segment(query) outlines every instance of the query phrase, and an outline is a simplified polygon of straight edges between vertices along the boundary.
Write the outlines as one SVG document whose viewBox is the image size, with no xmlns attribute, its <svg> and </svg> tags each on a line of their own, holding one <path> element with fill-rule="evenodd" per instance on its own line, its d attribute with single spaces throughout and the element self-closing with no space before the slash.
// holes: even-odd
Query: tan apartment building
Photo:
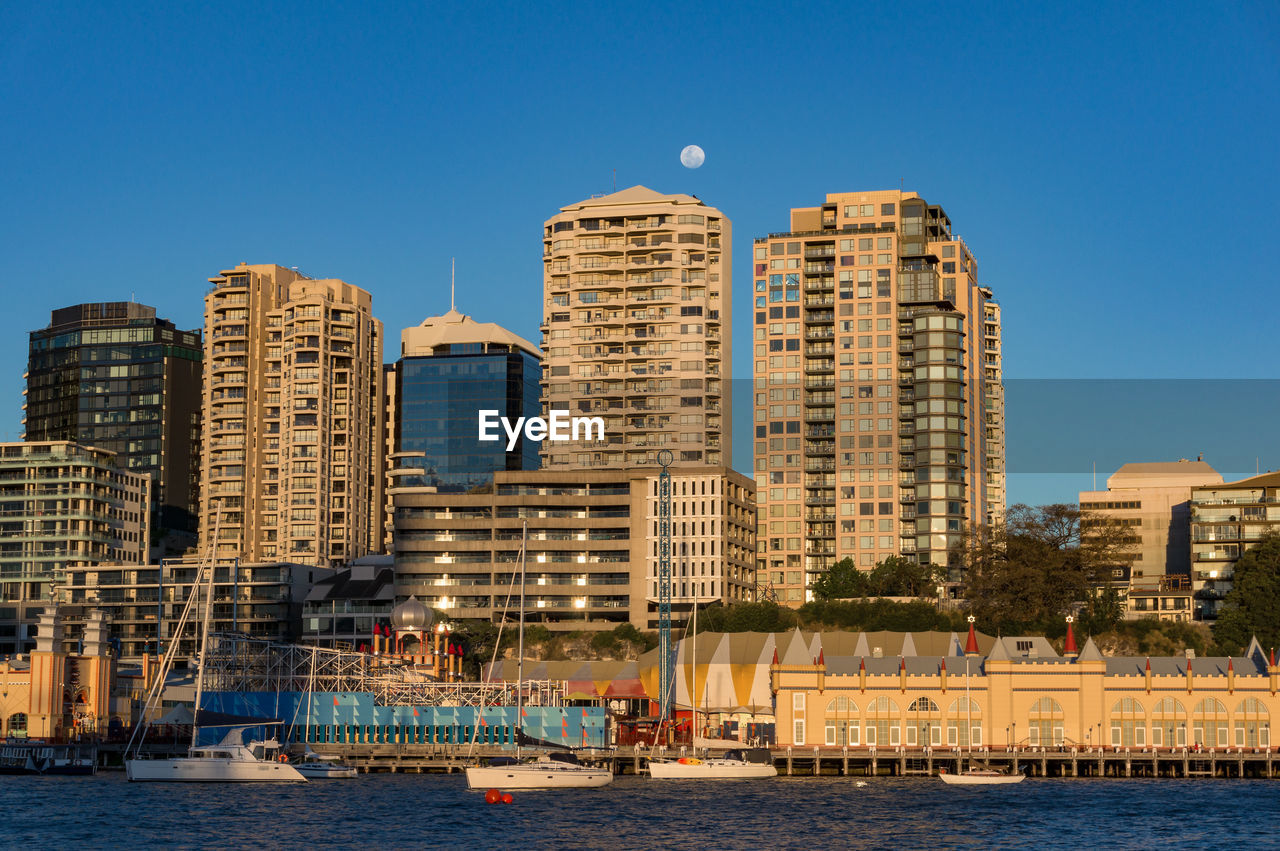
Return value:
<svg viewBox="0 0 1280 851">
<path fill-rule="evenodd" d="M 278 265 L 241 265 L 209 279 L 212 286 L 205 299 L 204 418 L 206 428 L 201 457 L 200 539 L 202 552 L 213 533 L 218 506 L 222 508 L 217 555 L 251 562 L 280 561 L 327 565 L 340 564 L 379 548 L 383 533 L 382 490 L 385 459 L 382 435 L 382 324 L 372 316 L 370 293 L 337 279 L 311 279 Z"/>
<path fill-rule="evenodd" d="M 35 645 L 34 625 L 67 581 L 68 572 L 79 567 L 118 561 L 146 563 L 150 539 L 150 474 L 123 469 L 115 452 L 65 441 L 0 443 L 0 655 L 28 651 Z"/>
<path fill-rule="evenodd" d="M 1280 470 L 1224 484 L 1209 484 L 1191 489 L 1190 503 L 1192 586 L 1196 600 L 1197 619 L 1215 619 L 1227 594 L 1231 590 L 1235 565 L 1244 551 L 1257 544 L 1267 534 L 1280 534 Z"/>
<path fill-rule="evenodd" d="M 830 193 L 821 206 L 792 209 L 790 230 L 754 240 L 754 458 L 760 515 L 758 572 L 782 601 L 796 606 L 806 600 L 811 579 L 845 557 L 867 570 L 891 555 L 946 566 L 965 529 L 1003 512 L 1003 397 L 996 386 L 1000 379 L 1000 314 L 989 289 L 979 285 L 975 258 L 942 209 L 909 192 Z M 988 494 L 988 478 L 994 480 L 996 498 Z"/>
<path fill-rule="evenodd" d="M 544 409 L 604 417 L 606 439 L 585 444 L 543 444 L 543 468 L 566 469 L 654 465 L 659 450 L 670 449 L 678 463 L 730 464 L 731 224 L 721 212 L 690 195 L 663 195 L 640 185 L 566 206 L 544 224 L 544 276 L 542 405 Z"/>
<path fill-rule="evenodd" d="M 609 629 L 627 621 L 641 629 L 657 628 L 658 572 L 658 475 L 651 469 L 497 471 L 490 487 L 466 493 L 442 493 L 401 476 L 393 492 L 396 599 L 411 596 L 456 618 L 500 619 L 509 597 L 513 621 L 517 613 L 519 561 L 523 524 L 528 523 L 526 620 L 555 629 Z M 754 600 L 754 488 L 750 479 L 725 467 L 672 468 L 672 612 L 688 613 L 695 598 L 700 604 Z"/>
<path fill-rule="evenodd" d="M 1126 616 L 1130 618 L 1149 617 L 1171 620 L 1191 620 L 1191 585 L 1190 498 L 1194 487 L 1222 482 L 1222 477 L 1206 461 L 1181 459 L 1175 462 L 1133 463 L 1124 464 L 1108 478 L 1106 491 L 1080 491 L 1079 503 L 1086 525 L 1090 514 L 1105 516 L 1131 530 L 1135 548 L 1126 592 Z"/>
<path fill-rule="evenodd" d="M 984 289 L 983 293 L 987 300 L 983 308 L 983 338 L 982 365 L 984 380 L 985 404 L 984 421 L 986 448 L 986 521 L 989 526 L 1003 521 L 1007 501 L 1005 430 L 1005 400 L 1002 364 L 1002 327 L 1000 306 L 989 289 Z"/>
</svg>

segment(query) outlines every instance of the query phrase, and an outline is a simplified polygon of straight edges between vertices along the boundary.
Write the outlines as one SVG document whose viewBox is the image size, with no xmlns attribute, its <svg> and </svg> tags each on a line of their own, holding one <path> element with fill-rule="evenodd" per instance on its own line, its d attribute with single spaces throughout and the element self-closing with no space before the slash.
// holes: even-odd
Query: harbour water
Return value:
<svg viewBox="0 0 1280 851">
<path fill-rule="evenodd" d="M 682 783 L 623 776 L 606 789 L 518 793 L 512 805 L 486 805 L 481 793 L 467 791 L 462 775 L 363 775 L 357 780 L 274 786 L 131 784 L 114 771 L 91 778 L 0 777 L 0 845 L 7 847 L 225 847 L 497 848 L 760 849 L 1025 847 L 1036 842 L 1075 847 L 1276 847 L 1280 784 L 1263 780 L 1110 780 L 1030 779 L 1014 786 L 957 789 L 928 778 L 871 778 L 861 788 L 852 777 Z"/>
</svg>

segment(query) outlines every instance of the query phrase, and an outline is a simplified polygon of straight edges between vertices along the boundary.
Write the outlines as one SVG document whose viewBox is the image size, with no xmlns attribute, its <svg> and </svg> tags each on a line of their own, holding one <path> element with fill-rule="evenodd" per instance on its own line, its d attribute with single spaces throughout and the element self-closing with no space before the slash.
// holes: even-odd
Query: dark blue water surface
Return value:
<svg viewBox="0 0 1280 851">
<path fill-rule="evenodd" d="M 129 784 L 119 772 L 91 778 L 0 777 L 0 845 L 55 848 L 218 846 L 223 847 L 359 847 L 379 850 L 421 847 L 551 849 L 578 848 L 692 849 L 958 848 L 1019 847 L 1040 843 L 1055 847 L 1276 847 L 1280 842 L 1280 782 L 1259 780 L 1165 780 L 1031 779 L 1012 787 L 954 788 L 933 779 L 869 779 L 859 788 L 856 778 L 673 782 L 626 776 L 605 789 L 516 793 L 513 805 L 485 805 L 481 792 L 467 792 L 462 775 L 369 775 L 353 781 L 316 781 L 298 785 Z"/>
</svg>

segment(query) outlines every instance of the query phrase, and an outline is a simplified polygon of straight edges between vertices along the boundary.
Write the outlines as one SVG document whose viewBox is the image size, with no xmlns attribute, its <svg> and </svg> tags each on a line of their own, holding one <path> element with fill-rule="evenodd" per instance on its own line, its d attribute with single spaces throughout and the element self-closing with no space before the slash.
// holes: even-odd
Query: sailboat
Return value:
<svg viewBox="0 0 1280 851">
<path fill-rule="evenodd" d="M 648 768 L 651 779 L 750 779 L 774 777 L 778 774 L 768 749 L 755 748 L 743 750 L 728 750 L 723 757 L 700 758 L 696 756 L 662 760 L 650 760 Z M 697 626 L 698 595 L 695 591 L 692 618 L 692 668 L 693 694 L 691 700 L 694 751 L 696 755 L 698 742 Z M 710 675 L 709 665 L 707 677 L 704 681 L 703 692 L 705 696 Z"/>
<path fill-rule="evenodd" d="M 527 556 L 527 520 L 523 526 L 520 568 L 520 589 L 516 725 L 515 732 L 516 756 L 495 758 L 487 766 L 472 766 L 464 769 L 469 789 L 522 790 L 602 787 L 614 781 L 611 769 L 583 765 L 572 753 L 555 753 L 541 755 L 531 760 L 522 759 L 522 741 L 524 737 L 520 724 L 523 713 L 523 649 L 525 602 L 525 576 Z"/>
<path fill-rule="evenodd" d="M 304 745 L 305 749 L 301 761 L 295 764 L 296 770 L 306 779 L 355 779 L 358 775 L 356 768 L 327 760 L 315 752 L 308 746 Z M 311 661 L 306 689 L 298 706 L 295 710 L 294 720 L 296 723 L 297 713 L 303 702 L 308 706 L 307 726 L 310 727 L 310 709 L 314 685 L 316 661 L 316 649 L 312 648 Z"/>
<path fill-rule="evenodd" d="M 212 607 L 214 569 L 211 562 L 214 544 L 210 543 L 209 553 L 192 587 L 192 592 L 176 626 L 173 639 L 152 685 L 143 712 L 143 721 L 131 738 L 125 754 L 133 750 L 133 757 L 124 759 L 128 781 L 177 782 L 274 782 L 307 780 L 287 760 L 279 743 L 273 738 L 244 744 L 242 731 L 266 725 L 282 723 L 277 719 L 235 718 L 201 710 L 204 668 L 207 656 L 209 624 Z M 198 666 L 191 742 L 187 756 L 164 759 L 143 759 L 140 752 L 151 713 L 160 698 L 179 643 L 179 639 L 197 600 L 205 570 L 208 575 Z M 220 743 L 210 746 L 199 746 L 200 727 L 219 727 L 227 730 Z M 221 512 L 219 508 L 213 541 L 217 542 Z M 136 738 L 139 747 L 132 748 Z"/>
<path fill-rule="evenodd" d="M 966 676 L 966 722 L 969 730 L 966 740 L 970 764 L 966 770 L 955 774 L 948 773 L 944 768 L 940 770 L 939 777 L 946 785 L 1004 785 L 1017 783 L 1025 780 L 1025 775 L 1020 773 L 1006 773 L 987 767 L 976 767 L 972 765 L 972 704 L 970 698 L 970 685 L 969 654 L 966 650 L 965 670 Z M 973 637 L 973 624 L 976 619 L 970 614 L 969 619 L 971 640 L 976 649 L 976 641 Z"/>
</svg>

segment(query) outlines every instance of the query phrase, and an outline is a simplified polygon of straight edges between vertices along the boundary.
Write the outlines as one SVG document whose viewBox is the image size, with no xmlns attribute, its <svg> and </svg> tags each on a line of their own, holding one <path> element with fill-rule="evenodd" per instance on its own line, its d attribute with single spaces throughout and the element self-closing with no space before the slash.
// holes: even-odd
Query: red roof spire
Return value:
<svg viewBox="0 0 1280 851">
<path fill-rule="evenodd" d="M 968 620 L 969 626 L 967 639 L 964 651 L 966 655 L 977 655 L 979 652 L 974 625 L 976 619 L 971 615 Z"/>
<path fill-rule="evenodd" d="M 819 655 L 817 659 L 817 665 L 821 667 L 825 667 L 824 651 L 821 648 Z"/>
<path fill-rule="evenodd" d="M 944 657 L 941 661 L 941 670 L 944 674 L 947 671 L 945 659 Z"/>
<path fill-rule="evenodd" d="M 1270 652 L 1269 663 L 1271 667 L 1275 667 L 1276 663 L 1275 649 L 1271 648 Z"/>
<path fill-rule="evenodd" d="M 906 666 L 905 665 L 905 658 L 901 656 L 900 661 L 900 671 L 905 671 Z"/>
<path fill-rule="evenodd" d="M 1071 655 L 1078 655 L 1078 651 L 1072 625 L 1074 618 L 1069 615 L 1066 620 L 1067 624 L 1067 630 L 1064 650 L 1064 654 Z"/>
<path fill-rule="evenodd" d="M 860 666 L 859 668 L 860 672 L 865 672 L 865 657 L 860 657 Z"/>
<path fill-rule="evenodd" d="M 1232 673 L 1234 669 L 1233 666 L 1233 661 L 1231 657 L 1228 657 L 1228 665 L 1227 670 Z"/>
<path fill-rule="evenodd" d="M 771 664 L 775 666 L 779 665 L 779 660 L 777 651 L 775 646 L 772 658 L 772 662 Z"/>
<path fill-rule="evenodd" d="M 1150 659 L 1149 655 L 1146 659 L 1146 672 L 1149 674 L 1151 670 Z"/>
</svg>

